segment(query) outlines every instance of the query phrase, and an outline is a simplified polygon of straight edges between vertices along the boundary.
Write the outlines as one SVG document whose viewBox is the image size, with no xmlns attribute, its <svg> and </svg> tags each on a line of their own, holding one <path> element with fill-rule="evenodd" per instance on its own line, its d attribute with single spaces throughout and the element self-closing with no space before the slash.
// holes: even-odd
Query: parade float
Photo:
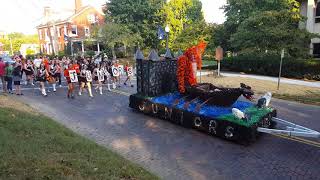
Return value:
<svg viewBox="0 0 320 180">
<path fill-rule="evenodd" d="M 152 51 L 146 61 L 141 51 L 137 50 L 136 57 L 137 93 L 130 96 L 130 107 L 146 115 L 153 116 L 182 126 L 187 128 L 191 128 L 219 137 L 242 144 L 249 144 L 255 141 L 261 133 L 279 134 L 291 136 L 299 136 L 320 138 L 320 133 L 310 129 L 276 118 L 277 114 L 277 110 L 270 106 L 271 97 L 271 93 L 267 93 L 254 102 L 253 98 L 254 92 L 252 87 L 239 82 L 239 88 L 230 88 L 218 87 L 209 83 L 198 83 L 196 76 L 197 70 L 201 69 L 202 60 L 201 57 L 207 44 L 201 41 L 199 44 L 188 49 L 176 59 L 168 59 L 160 60 L 155 51 Z M 277 123 L 285 126 L 285 129 L 275 129 Z"/>
</svg>

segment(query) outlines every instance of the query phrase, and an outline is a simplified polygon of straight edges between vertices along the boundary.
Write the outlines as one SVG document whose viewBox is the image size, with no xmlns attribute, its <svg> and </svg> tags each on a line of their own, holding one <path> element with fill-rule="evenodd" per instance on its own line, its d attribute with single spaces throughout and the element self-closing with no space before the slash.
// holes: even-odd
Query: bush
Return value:
<svg viewBox="0 0 320 180">
<path fill-rule="evenodd" d="M 279 72 L 280 60 L 280 56 L 258 56 L 243 55 L 239 56 L 226 58 L 222 61 L 222 70 L 241 72 L 256 74 L 262 75 L 273 76 L 277 77 Z M 314 60 L 299 60 L 291 58 L 284 58 L 283 60 L 282 73 L 282 77 L 301 79 L 316 80 L 320 81 L 320 61 Z"/>
<path fill-rule="evenodd" d="M 85 57 L 93 57 L 95 55 L 95 51 L 86 51 L 85 53 Z"/>
</svg>

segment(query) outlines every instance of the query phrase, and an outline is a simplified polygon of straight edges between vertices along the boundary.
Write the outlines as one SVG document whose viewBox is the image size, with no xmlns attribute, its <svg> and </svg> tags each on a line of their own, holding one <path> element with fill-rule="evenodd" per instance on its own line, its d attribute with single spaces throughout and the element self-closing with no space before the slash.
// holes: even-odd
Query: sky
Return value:
<svg viewBox="0 0 320 180">
<path fill-rule="evenodd" d="M 45 6 L 49 6 L 55 9 L 74 9 L 74 0 L 0 0 L 0 31 L 11 32 L 21 32 L 25 34 L 36 34 L 36 26 L 38 25 L 39 21 L 43 14 L 43 9 Z M 203 11 L 206 21 L 212 23 L 223 23 L 225 19 L 223 12 L 220 8 L 226 3 L 226 0 L 200 0 L 203 4 Z M 89 4 L 98 7 L 105 3 L 107 0 L 82 0 L 84 6 Z"/>
</svg>

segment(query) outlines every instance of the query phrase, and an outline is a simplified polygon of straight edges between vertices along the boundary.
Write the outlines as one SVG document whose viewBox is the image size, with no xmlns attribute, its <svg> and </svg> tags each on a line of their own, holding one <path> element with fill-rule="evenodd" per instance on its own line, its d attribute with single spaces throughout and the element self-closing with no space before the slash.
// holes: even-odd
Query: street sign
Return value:
<svg viewBox="0 0 320 180">
<path fill-rule="evenodd" d="M 216 49 L 216 51 L 215 58 L 218 63 L 218 76 L 220 76 L 220 62 L 223 58 L 223 47 L 222 49 L 219 45 Z"/>
</svg>

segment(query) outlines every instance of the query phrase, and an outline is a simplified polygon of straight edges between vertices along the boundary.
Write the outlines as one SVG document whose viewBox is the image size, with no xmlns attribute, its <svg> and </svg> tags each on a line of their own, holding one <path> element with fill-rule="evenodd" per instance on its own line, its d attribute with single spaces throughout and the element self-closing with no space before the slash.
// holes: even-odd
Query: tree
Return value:
<svg viewBox="0 0 320 180">
<path fill-rule="evenodd" d="M 226 14 L 227 19 L 224 25 L 223 29 L 224 33 L 224 37 L 228 40 L 226 45 L 225 43 L 225 48 L 232 50 L 237 51 L 231 44 L 230 40 L 232 35 L 237 32 L 239 26 L 248 18 L 266 11 L 285 11 L 291 15 L 289 18 L 291 18 L 297 22 L 298 22 L 304 19 L 300 14 L 300 3 L 296 0 L 258 0 L 260 1 L 254 0 L 228 0 L 226 6 L 224 6 L 224 10 Z"/>
<path fill-rule="evenodd" d="M 13 52 L 19 52 L 22 43 L 23 44 L 39 44 L 38 35 L 25 35 L 21 33 L 10 33 L 12 34 L 8 34 L 7 38 L 4 39 L 0 39 L 0 42 L 4 44 L 3 49 L 5 51 L 11 51 L 11 47 L 10 40 L 11 39 L 12 44 L 12 48 Z"/>
<path fill-rule="evenodd" d="M 142 46 L 156 48 L 158 45 L 159 41 L 157 38 L 157 28 L 159 25 L 163 25 L 163 18 L 160 13 L 161 8 L 165 2 L 162 0 L 134 0 L 136 1 L 128 0 L 112 0 L 106 4 L 108 8 L 106 15 L 106 21 L 116 23 L 126 27 L 130 31 L 127 33 L 136 34 L 141 37 L 143 37 L 143 41 L 140 45 Z"/>
<path fill-rule="evenodd" d="M 166 24 L 169 25 L 170 29 L 170 33 L 169 46 L 171 47 L 180 34 L 182 34 L 185 28 L 187 28 L 194 23 L 200 23 L 204 24 L 204 19 L 202 11 L 202 3 L 198 0 L 171 0 L 166 4 L 165 4 L 161 12 L 166 19 Z"/>
<path fill-rule="evenodd" d="M 132 45 L 139 41 L 140 38 L 138 34 L 132 34 L 129 29 L 125 26 L 120 24 L 109 22 L 102 26 L 103 27 L 98 27 L 93 34 L 99 41 L 104 43 L 106 45 L 111 48 L 112 52 L 113 58 L 116 58 L 115 50 L 114 48 L 117 43 L 121 43 L 125 46 L 124 47 Z"/>
<path fill-rule="evenodd" d="M 173 50 L 176 51 L 180 49 L 183 50 L 185 50 L 190 47 L 194 45 L 197 45 L 201 39 L 202 40 L 209 41 L 211 38 L 213 27 L 208 25 L 203 21 L 200 22 L 191 24 L 184 29 L 181 34 L 179 34 L 172 45 Z"/>
<path fill-rule="evenodd" d="M 308 46 L 312 37 L 315 36 L 304 29 L 299 29 L 297 25 L 297 21 L 293 18 L 291 13 L 287 11 L 283 10 L 281 11 L 266 11 L 257 13 L 244 20 L 239 26 L 238 31 L 231 36 L 231 43 L 233 47 L 241 52 L 258 52 L 263 53 L 267 52 L 271 53 L 274 52 L 279 53 L 282 48 L 286 49 L 289 54 L 293 56 L 305 56 L 308 52 Z"/>
</svg>

